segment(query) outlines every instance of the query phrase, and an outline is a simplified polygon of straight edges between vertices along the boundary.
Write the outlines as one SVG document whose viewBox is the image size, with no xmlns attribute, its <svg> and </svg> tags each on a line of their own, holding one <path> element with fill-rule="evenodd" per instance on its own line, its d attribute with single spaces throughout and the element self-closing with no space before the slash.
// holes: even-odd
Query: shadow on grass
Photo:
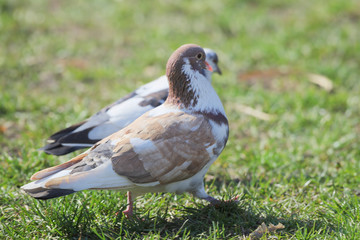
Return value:
<svg viewBox="0 0 360 240">
<path fill-rule="evenodd" d="M 169 211 L 169 202 L 165 203 L 166 207 L 162 209 L 158 209 L 157 213 L 152 211 L 143 210 L 136 213 L 137 218 L 127 219 L 121 214 L 114 216 L 113 208 L 103 211 L 99 209 L 93 209 L 86 200 L 82 202 L 77 198 L 73 198 L 59 202 L 54 202 L 58 206 L 55 207 L 43 202 L 40 203 L 34 200 L 34 209 L 33 213 L 43 219 L 46 224 L 41 226 L 39 230 L 52 231 L 51 235 L 55 235 L 68 238 L 105 239 L 115 239 L 120 237 L 127 238 L 142 238 L 150 234 L 155 236 L 173 239 L 182 238 L 204 237 L 207 238 L 224 238 L 247 236 L 263 223 L 267 225 L 281 223 L 286 227 L 277 234 L 289 237 L 294 235 L 300 228 L 304 232 L 323 232 L 330 233 L 329 226 L 320 221 L 304 220 L 300 220 L 295 216 L 284 218 L 280 218 L 271 213 L 263 212 L 258 209 L 253 209 L 250 204 L 246 194 L 241 196 L 240 202 L 225 202 L 217 206 L 195 203 L 195 207 L 181 207 L 177 206 Z"/>
<path fill-rule="evenodd" d="M 119 235 L 137 237 L 145 236 L 151 233 L 157 234 L 163 237 L 169 238 L 198 237 L 214 237 L 224 239 L 237 236 L 248 236 L 263 223 L 267 225 L 272 224 L 276 225 L 281 222 L 286 228 L 280 232 L 281 235 L 290 236 L 300 229 L 302 229 L 306 232 L 310 232 L 323 231 L 323 229 L 327 229 L 324 224 L 318 221 L 305 221 L 294 218 L 288 219 L 279 218 L 272 215 L 260 216 L 244 201 L 244 197 L 239 203 L 233 202 L 224 202 L 218 206 L 198 204 L 196 208 L 182 207 L 177 209 L 178 213 L 175 217 L 171 218 L 167 212 L 163 216 L 159 216 L 151 218 L 147 215 L 132 219 L 128 219 L 120 218 L 117 226 L 113 229 L 111 234 L 102 236 L 117 238 Z"/>
</svg>

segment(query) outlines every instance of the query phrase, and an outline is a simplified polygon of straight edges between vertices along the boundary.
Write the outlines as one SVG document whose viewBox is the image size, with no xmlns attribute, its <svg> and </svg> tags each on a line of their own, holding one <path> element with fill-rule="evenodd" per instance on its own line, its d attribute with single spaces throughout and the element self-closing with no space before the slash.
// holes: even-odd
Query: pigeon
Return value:
<svg viewBox="0 0 360 240">
<path fill-rule="evenodd" d="M 218 157 L 224 148 L 228 139 L 229 133 L 228 121 L 221 101 L 207 77 L 208 73 L 213 68 L 205 61 L 205 52 L 201 47 L 193 44 L 187 44 L 178 48 L 170 57 L 166 66 L 166 73 L 169 83 L 169 96 L 163 104 L 147 112 L 126 127 L 100 141 L 83 153 L 60 165 L 48 168 L 36 173 L 30 178 L 34 181 L 20 187 L 33 198 L 45 200 L 58 197 L 84 190 L 99 189 L 110 189 L 128 192 L 128 204 L 124 214 L 128 217 L 133 216 L 133 200 L 138 196 L 150 192 L 170 192 L 178 194 L 186 192 L 198 198 L 208 201 L 212 204 L 219 204 L 220 200 L 210 196 L 205 191 L 203 179 L 210 166 Z"/>
<path fill-rule="evenodd" d="M 144 113 L 158 106 L 164 102 L 168 95 L 168 81 L 166 76 L 161 76 L 161 77 L 147 84 L 142 86 L 126 96 L 118 100 L 112 104 L 102 109 L 88 119 L 84 121 L 57 132 L 48 138 L 48 144 L 40 149 L 49 154 L 60 156 L 60 155 L 64 155 L 79 149 L 91 147 L 97 142 L 106 137 L 120 130 L 128 125 Z M 221 74 L 221 70 L 218 66 L 218 56 L 213 50 L 205 48 L 206 60 L 210 65 L 214 72 Z M 207 79 L 211 82 L 211 78 L 212 72 L 207 72 L 206 75 Z"/>
</svg>

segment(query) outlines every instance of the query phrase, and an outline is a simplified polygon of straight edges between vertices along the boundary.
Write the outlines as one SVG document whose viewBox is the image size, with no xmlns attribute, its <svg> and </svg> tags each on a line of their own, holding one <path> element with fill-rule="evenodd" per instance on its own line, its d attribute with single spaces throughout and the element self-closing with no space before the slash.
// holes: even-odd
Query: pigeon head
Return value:
<svg viewBox="0 0 360 240">
<path fill-rule="evenodd" d="M 214 73 L 215 72 L 216 72 L 221 75 L 222 73 L 218 65 L 219 59 L 218 61 L 218 57 L 215 51 L 211 49 L 207 48 L 204 48 L 204 49 L 206 56 L 206 60 L 212 68 Z"/>
<path fill-rule="evenodd" d="M 221 102 L 207 77 L 208 75 L 213 69 L 206 60 L 205 51 L 200 46 L 192 44 L 186 44 L 177 49 L 169 58 L 166 69 L 166 73 L 169 83 L 169 94 L 167 102 L 176 105 L 181 108 L 186 108 L 189 110 L 204 112 L 224 112 Z"/>
<path fill-rule="evenodd" d="M 178 78 L 180 73 L 184 71 L 184 65 L 191 67 L 191 71 L 196 71 L 200 73 L 206 77 L 205 70 L 212 71 L 212 67 L 206 61 L 206 56 L 205 52 L 201 47 L 194 44 L 187 44 L 178 48 L 170 57 L 167 64 L 166 71 L 167 76 L 171 78 Z"/>
</svg>

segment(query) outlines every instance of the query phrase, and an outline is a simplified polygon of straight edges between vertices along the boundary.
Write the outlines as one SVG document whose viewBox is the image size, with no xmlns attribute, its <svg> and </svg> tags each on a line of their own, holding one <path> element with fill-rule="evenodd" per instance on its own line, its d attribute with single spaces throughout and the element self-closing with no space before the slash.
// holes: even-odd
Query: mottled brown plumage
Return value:
<svg viewBox="0 0 360 240">
<path fill-rule="evenodd" d="M 146 113 L 125 128 L 96 143 L 91 149 L 63 164 L 43 170 L 33 175 L 32 180 L 39 180 L 21 187 L 30 195 L 39 199 L 46 199 L 68 194 L 86 189 L 112 189 L 127 190 L 136 195 L 148 192 L 188 192 L 200 198 L 214 203 L 218 201 L 205 193 L 203 182 L 203 178 L 210 165 L 214 162 L 225 146 L 228 136 L 228 124 L 222 104 L 206 77 L 206 69 L 205 54 L 202 48 L 195 45 L 189 44 L 181 47 L 172 54 L 167 65 L 167 76 L 169 80 L 169 96 L 164 104 Z M 132 201 L 131 194 L 129 194 L 129 208 L 126 213 L 132 214 Z"/>
<path fill-rule="evenodd" d="M 196 45 L 192 44 L 186 44 L 177 49 L 171 56 L 168 61 L 166 69 L 166 73 L 169 79 L 169 95 L 166 101 L 171 104 L 178 105 L 186 108 L 190 106 L 192 100 L 195 105 L 197 102 L 194 91 L 189 86 L 189 81 L 186 76 L 182 70 L 184 63 L 184 58 L 188 59 L 193 69 L 197 69 L 203 73 L 203 69 L 206 69 L 207 67 L 205 63 L 205 54 L 204 50 L 200 47 Z"/>
</svg>

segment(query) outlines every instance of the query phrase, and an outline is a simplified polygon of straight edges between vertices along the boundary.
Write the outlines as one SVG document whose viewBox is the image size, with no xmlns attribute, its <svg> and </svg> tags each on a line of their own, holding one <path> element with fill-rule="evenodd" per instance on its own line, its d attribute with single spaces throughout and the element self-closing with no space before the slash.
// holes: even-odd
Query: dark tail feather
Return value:
<svg viewBox="0 0 360 240">
<path fill-rule="evenodd" d="M 62 138 L 70 134 L 76 129 L 80 126 L 86 122 L 84 121 L 77 124 L 75 124 L 69 127 L 59 131 L 55 133 L 48 138 L 48 142 L 52 142 L 39 149 L 43 151 L 48 154 L 59 156 L 64 155 L 70 153 L 79 149 L 86 148 L 84 147 L 80 147 L 64 146 L 60 143 L 58 141 Z"/>
<path fill-rule="evenodd" d="M 52 141 L 50 140 L 56 141 L 65 136 L 69 134 L 82 125 L 87 121 L 82 121 L 84 122 L 81 122 L 77 124 L 72 125 L 69 127 L 61 130 L 55 133 L 48 138 L 48 140 Z"/>
<path fill-rule="evenodd" d="M 76 192 L 76 191 L 69 189 L 50 189 L 39 187 L 38 188 L 26 189 L 23 188 L 24 191 L 32 197 L 33 197 L 36 199 L 45 200 L 62 196 L 68 195 Z"/>
<path fill-rule="evenodd" d="M 47 145 L 39 149 L 40 150 L 41 150 L 48 154 L 59 156 L 67 154 L 72 152 L 87 147 L 73 146 L 64 146 L 60 143 L 56 142 L 48 144 Z"/>
<path fill-rule="evenodd" d="M 50 143 L 39 149 L 49 154 L 59 156 L 67 154 L 77 150 L 90 147 L 101 139 L 89 139 L 88 135 L 93 128 L 93 127 L 85 129 L 81 131 L 77 132 L 72 132 L 77 128 L 86 122 L 81 122 L 80 124 L 73 125 L 54 134 L 47 139 Z M 73 144 L 73 146 L 65 146 L 62 144 Z"/>
</svg>

